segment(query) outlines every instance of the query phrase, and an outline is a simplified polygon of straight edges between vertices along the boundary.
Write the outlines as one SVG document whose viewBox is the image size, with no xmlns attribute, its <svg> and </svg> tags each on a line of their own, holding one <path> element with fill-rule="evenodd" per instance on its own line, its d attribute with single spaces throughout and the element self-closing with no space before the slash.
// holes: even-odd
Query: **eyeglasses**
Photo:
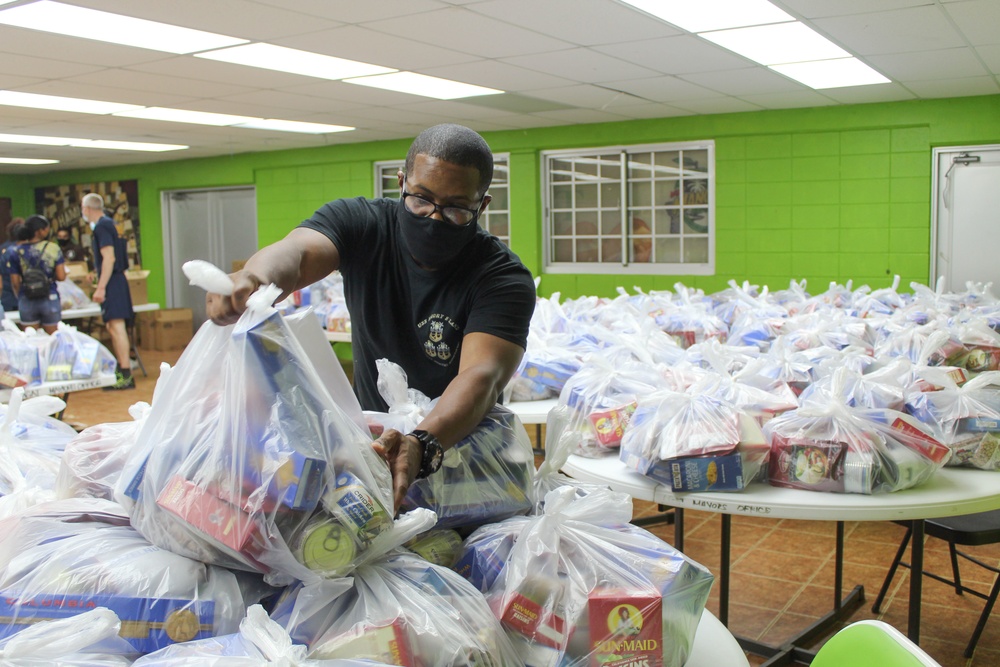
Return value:
<svg viewBox="0 0 1000 667">
<path fill-rule="evenodd" d="M 402 195 L 403 202 L 407 210 L 415 215 L 423 217 L 430 217 L 439 211 L 444 219 L 453 224 L 463 226 L 473 223 L 479 216 L 479 207 L 473 209 L 456 206 L 441 206 L 419 195 L 409 193 L 403 190 Z"/>
</svg>

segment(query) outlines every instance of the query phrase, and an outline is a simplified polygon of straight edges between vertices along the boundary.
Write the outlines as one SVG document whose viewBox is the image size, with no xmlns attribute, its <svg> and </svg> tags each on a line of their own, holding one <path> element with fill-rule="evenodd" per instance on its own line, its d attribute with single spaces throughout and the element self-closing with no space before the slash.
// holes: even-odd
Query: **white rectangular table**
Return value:
<svg viewBox="0 0 1000 667">
<path fill-rule="evenodd" d="M 534 449 L 536 454 L 544 454 L 544 449 L 541 437 L 541 425 L 546 423 L 549 411 L 558 404 L 558 397 L 536 401 L 513 401 L 505 405 L 516 414 L 524 426 L 535 425 L 536 445 Z"/>
<path fill-rule="evenodd" d="M 100 304 L 92 303 L 82 308 L 64 309 L 61 316 L 62 320 L 83 319 L 101 316 Z M 157 303 L 141 304 L 133 305 L 133 310 L 138 313 L 159 310 L 161 306 Z M 20 316 L 18 311 L 5 311 L 5 318 L 16 323 L 20 323 Z"/>
<path fill-rule="evenodd" d="M 1000 509 L 1000 472 L 944 467 L 922 486 L 893 493 L 874 495 L 823 493 L 776 487 L 758 483 L 741 492 L 673 492 L 670 487 L 629 469 L 616 457 L 593 459 L 572 455 L 563 468 L 564 473 L 582 481 L 603 484 L 637 498 L 676 508 L 675 531 L 675 547 L 683 551 L 683 510 L 687 508 L 719 513 L 722 520 L 720 583 L 720 621 L 728 623 L 729 536 L 732 515 L 836 521 L 838 526 L 834 610 L 784 647 L 793 652 L 801 652 L 796 643 L 805 644 L 822 636 L 824 630 L 847 610 L 863 601 L 863 588 L 858 585 L 846 599 L 842 597 L 843 521 L 912 521 L 911 564 L 913 573 L 923 570 L 923 519 L 967 514 Z M 919 643 L 922 576 L 911 576 L 907 634 L 913 642 Z M 763 655 L 775 648 L 744 641 L 744 646 Z"/>
</svg>

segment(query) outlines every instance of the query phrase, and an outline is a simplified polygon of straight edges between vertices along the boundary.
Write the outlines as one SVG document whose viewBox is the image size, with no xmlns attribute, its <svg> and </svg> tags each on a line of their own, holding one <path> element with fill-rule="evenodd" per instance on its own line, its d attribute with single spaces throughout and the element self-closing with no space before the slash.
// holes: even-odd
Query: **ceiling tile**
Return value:
<svg viewBox="0 0 1000 667">
<path fill-rule="evenodd" d="M 477 60 L 466 63 L 425 69 L 422 73 L 430 75 L 498 89 L 510 92 L 528 92 L 540 89 L 570 85 L 572 81 L 559 77 L 496 60 Z"/>
<path fill-rule="evenodd" d="M 612 122 L 624 120 L 624 116 L 599 110 L 587 109 L 570 109 L 566 110 L 540 112 L 532 115 L 547 119 L 560 121 L 564 124 L 583 124 Z"/>
<path fill-rule="evenodd" d="M 268 90 L 255 90 L 232 95 L 220 96 L 213 100 L 207 100 L 197 109 L 222 113 L 239 113 L 248 116 L 247 112 L 238 111 L 242 105 L 247 105 L 272 108 L 277 113 L 282 113 L 291 121 L 302 115 L 310 115 L 314 113 L 334 114 L 339 112 L 364 108 L 363 104 L 347 102 L 329 98 L 290 93 L 286 91 Z M 230 105 L 230 110 L 225 112 L 226 105 Z"/>
<path fill-rule="evenodd" d="M 964 39 L 947 21 L 943 20 L 942 9 L 934 4 L 920 7 L 889 11 L 820 19 L 812 22 L 822 33 L 856 55 L 864 56 L 882 54 L 914 52 L 924 49 L 936 50 L 966 46 Z"/>
<path fill-rule="evenodd" d="M 900 101 L 914 99 L 916 96 L 898 83 L 881 84 L 828 89 L 822 91 L 825 96 L 844 104 L 860 104 L 881 102 Z"/>
<path fill-rule="evenodd" d="M 929 4 L 928 0 L 781 0 L 776 3 L 798 18 L 812 18 L 860 14 L 922 6 Z"/>
<path fill-rule="evenodd" d="M 232 82 L 209 81 L 126 69 L 105 69 L 93 74 L 78 77 L 76 81 L 90 85 L 111 86 L 115 88 L 135 92 L 169 94 L 193 98 L 203 98 L 238 94 L 248 92 L 255 89 Z M 124 98 L 118 101 L 128 102 L 131 98 Z M 143 99 L 140 95 L 134 99 Z"/>
<path fill-rule="evenodd" d="M 572 44 L 540 33 L 503 23 L 465 8 L 451 7 L 400 18 L 367 22 L 364 26 L 391 36 L 409 38 L 416 36 L 436 36 L 434 40 L 456 51 L 486 58 L 501 58 L 546 52 L 569 48 Z"/>
<path fill-rule="evenodd" d="M 624 106 L 645 104 L 649 101 L 623 91 L 612 90 L 608 88 L 599 86 L 583 84 L 539 91 L 535 91 L 534 95 L 539 98 L 575 107 L 588 108 L 594 108 L 602 110 Z"/>
<path fill-rule="evenodd" d="M 95 72 L 105 70 L 104 66 L 86 64 L 69 61 L 35 57 L 27 55 L 0 53 L 0 74 L 15 74 L 27 77 L 52 78 L 61 78 L 76 77 Z"/>
<path fill-rule="evenodd" d="M 166 54 L 157 51 L 113 44 L 99 41 L 66 36 L 4 25 L 0 25 L 0 52 L 7 54 L 43 55 L 58 60 L 64 60 L 80 64 L 114 67 L 145 63 L 171 58 L 173 54 Z"/>
<path fill-rule="evenodd" d="M 615 112 L 629 118 L 636 119 L 648 119 L 687 116 L 691 115 L 691 112 L 664 104 L 658 103 L 648 103 L 640 105 L 617 108 Z"/>
<path fill-rule="evenodd" d="M 308 34 L 285 40 L 274 40 L 275 44 L 397 69 L 416 70 L 473 61 L 478 57 L 417 39 L 409 39 L 405 36 L 393 36 L 362 26 L 352 25 Z"/>
<path fill-rule="evenodd" d="M 158 92 L 138 91 L 104 85 L 95 89 L 92 77 L 97 76 L 97 81 L 106 84 L 109 79 L 102 79 L 96 75 L 87 75 L 71 81 L 57 80 L 50 80 L 17 88 L 22 92 L 86 99 L 99 99 L 103 101 L 150 106 L 166 106 L 181 105 L 196 98 L 176 94 L 168 88 Z"/>
<path fill-rule="evenodd" d="M 829 106 L 838 103 L 818 92 L 810 90 L 802 90 L 791 92 L 756 94 L 743 94 L 740 98 L 755 105 L 768 109 L 782 109 Z"/>
<path fill-rule="evenodd" d="M 1000 88 L 995 77 L 989 76 L 964 78 L 954 78 L 931 81 L 922 81 L 909 83 L 905 85 L 920 97 L 927 98 L 956 97 L 975 95 L 990 95 L 1000 93 Z"/>
<path fill-rule="evenodd" d="M 641 98 L 657 102 L 671 103 L 675 101 L 691 99 L 703 99 L 723 97 L 724 94 L 695 84 L 676 77 L 655 77 L 643 79 L 636 79 L 616 84 L 623 90 Z"/>
<path fill-rule="evenodd" d="M 1000 45 L 993 45 L 991 46 L 980 46 L 975 49 L 992 73 L 1000 75 Z"/>
<path fill-rule="evenodd" d="M 524 56 L 505 58 L 503 62 L 527 68 L 534 68 L 552 75 L 583 83 L 594 83 L 650 77 L 659 73 L 589 49 L 574 48 L 544 54 L 540 57 Z"/>
<path fill-rule="evenodd" d="M 682 79 L 700 86 L 728 95 L 740 96 L 750 94 L 785 92 L 794 92 L 806 89 L 803 85 L 763 67 L 755 66 L 744 69 L 683 75 Z"/>
<path fill-rule="evenodd" d="M 675 105 L 679 108 L 689 111 L 695 114 L 707 114 L 730 113 L 753 111 L 757 111 L 763 109 L 760 106 L 749 103 L 744 100 L 733 97 L 725 97 L 706 100 L 692 100 L 680 102 Z"/>
<path fill-rule="evenodd" d="M 320 18 L 316 15 L 284 8 L 293 3 L 269 5 L 251 0 L 171 0 L 167 2 L 130 2 L 124 3 L 119 0 L 74 0 L 74 4 L 104 11 L 256 41 L 268 41 L 277 38 L 329 28 L 341 25 L 340 21 Z"/>
<path fill-rule="evenodd" d="M 871 56 L 866 59 L 873 67 L 893 80 L 905 83 L 913 81 L 948 78 L 958 72 L 963 73 L 965 77 L 988 74 L 972 47 Z"/>
<path fill-rule="evenodd" d="M 299 85 L 320 80 L 312 77 L 240 65 L 218 61 L 196 58 L 192 56 L 176 56 L 162 60 L 129 66 L 131 70 L 226 84 L 234 82 L 240 85 L 251 85 L 255 88 L 276 88 Z"/>
<path fill-rule="evenodd" d="M 1000 44 L 1000 3 L 995 0 L 972 0 L 950 3 L 945 6 L 945 11 L 955 22 L 972 45 L 993 45 Z"/>
<path fill-rule="evenodd" d="M 449 6 L 436 0 L 407 0 L 403 2 L 396 0 L 366 0 L 362 3 L 355 0 L 254 0 L 260 4 L 284 8 L 293 5 L 296 11 L 313 16 L 322 17 L 344 23 L 354 24 L 389 18 L 409 16 Z"/>
<path fill-rule="evenodd" d="M 595 47 L 594 50 L 665 74 L 684 74 L 746 67 L 747 61 L 734 53 L 693 35 L 680 36 L 638 41 L 627 41 Z"/>
<path fill-rule="evenodd" d="M 541 2 L 534 0 L 492 0 L 472 5 L 470 9 L 498 20 L 560 39 L 579 46 L 606 44 L 681 34 L 680 30 L 664 22 L 654 20 L 635 9 L 622 4 L 605 0 L 548 0 Z"/>
</svg>

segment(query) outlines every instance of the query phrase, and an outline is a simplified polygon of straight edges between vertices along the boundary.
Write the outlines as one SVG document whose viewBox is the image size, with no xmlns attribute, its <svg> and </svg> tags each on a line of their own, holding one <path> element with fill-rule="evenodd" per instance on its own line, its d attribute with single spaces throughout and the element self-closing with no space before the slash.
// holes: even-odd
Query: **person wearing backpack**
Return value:
<svg viewBox="0 0 1000 667">
<path fill-rule="evenodd" d="M 24 223 L 24 218 L 16 217 L 11 220 L 6 229 L 7 239 L 0 247 L 0 281 L 2 281 L 2 289 L 0 289 L 0 303 L 5 311 L 18 311 L 18 299 L 12 287 L 9 270 L 9 255 L 17 245 L 17 233 Z"/>
<path fill-rule="evenodd" d="M 130 342 L 125 322 L 135 317 L 127 280 L 124 272 L 128 267 L 125 242 L 118 234 L 114 221 L 104 214 L 104 199 L 99 193 L 87 193 L 81 201 L 82 215 L 92 229 L 92 249 L 96 274 L 95 290 L 91 298 L 101 306 L 102 316 L 112 341 L 112 350 L 117 361 L 116 383 L 103 389 L 109 391 L 135 389 L 135 380 L 131 373 Z"/>
<path fill-rule="evenodd" d="M 26 220 L 20 236 L 28 242 L 17 247 L 15 252 L 10 254 L 9 265 L 12 286 L 17 294 L 21 323 L 25 327 L 41 327 L 46 333 L 54 334 L 61 319 L 62 308 L 56 281 L 66 280 L 66 269 L 62 253 L 57 245 L 48 239 L 52 227 L 46 217 L 34 214 Z"/>
</svg>

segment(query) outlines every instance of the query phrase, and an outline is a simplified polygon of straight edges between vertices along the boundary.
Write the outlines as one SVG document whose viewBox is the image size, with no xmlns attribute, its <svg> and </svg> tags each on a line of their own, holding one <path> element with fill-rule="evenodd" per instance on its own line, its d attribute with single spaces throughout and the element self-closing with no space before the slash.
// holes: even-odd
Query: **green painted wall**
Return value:
<svg viewBox="0 0 1000 667">
<path fill-rule="evenodd" d="M 816 292 L 833 280 L 886 286 L 898 272 L 906 286 L 912 280 L 927 282 L 929 265 L 932 147 L 1000 142 L 1000 96 L 977 97 L 685 117 L 489 133 L 484 134 L 494 151 L 511 153 L 511 232 L 513 248 L 537 276 L 542 264 L 539 150 L 708 139 L 716 140 L 717 180 L 717 272 L 715 276 L 543 275 L 542 293 L 613 295 L 616 285 L 669 290 L 677 280 L 715 292 L 735 277 L 783 289 L 790 279 L 806 278 Z M 404 158 L 408 140 L 261 153 L 25 176 L 0 176 L 0 196 L 13 197 L 15 214 L 31 214 L 34 186 L 136 178 L 139 182 L 144 268 L 151 269 L 150 298 L 164 301 L 160 201 L 162 190 L 254 184 L 258 203 L 258 237 L 262 245 L 276 240 L 330 198 L 373 194 L 373 161 Z"/>
</svg>

